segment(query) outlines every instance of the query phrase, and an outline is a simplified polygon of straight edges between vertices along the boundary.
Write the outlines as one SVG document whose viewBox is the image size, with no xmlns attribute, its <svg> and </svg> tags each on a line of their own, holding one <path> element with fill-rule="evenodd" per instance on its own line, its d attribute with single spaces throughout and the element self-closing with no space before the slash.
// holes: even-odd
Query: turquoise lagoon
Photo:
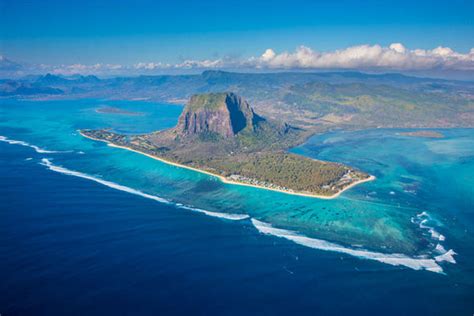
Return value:
<svg viewBox="0 0 474 316">
<path fill-rule="evenodd" d="M 2 100 L 0 104 L 0 140 L 11 145 L 31 148 L 31 159 L 37 163 L 36 167 L 86 179 L 126 192 L 176 206 L 177 210 L 193 212 L 221 218 L 228 225 L 250 224 L 261 233 L 287 239 L 304 246 L 364 259 L 370 259 L 389 269 L 410 269 L 447 273 L 459 269 L 455 261 L 472 263 L 472 255 L 474 216 L 474 130 L 466 129 L 439 130 L 446 136 L 441 139 L 418 138 L 398 135 L 403 130 L 381 129 L 358 131 L 337 131 L 313 137 L 300 147 L 294 148 L 292 152 L 315 158 L 348 164 L 376 176 L 377 180 L 354 187 L 335 199 L 327 200 L 305 197 L 222 183 L 214 177 L 162 163 L 142 155 L 83 138 L 76 131 L 83 128 L 110 128 L 121 133 L 137 134 L 172 127 L 176 122 L 182 106 L 136 101 L 92 100 L 35 101 Z M 128 111 L 140 112 L 144 115 L 132 116 L 115 113 L 100 113 L 95 110 L 104 106 L 111 106 Z"/>
</svg>

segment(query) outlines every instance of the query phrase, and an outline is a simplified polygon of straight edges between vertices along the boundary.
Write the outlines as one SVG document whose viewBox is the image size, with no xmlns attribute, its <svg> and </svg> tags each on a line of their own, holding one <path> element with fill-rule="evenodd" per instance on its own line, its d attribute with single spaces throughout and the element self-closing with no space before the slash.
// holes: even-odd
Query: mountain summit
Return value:
<svg viewBox="0 0 474 316">
<path fill-rule="evenodd" d="M 240 97 L 233 93 L 210 93 L 208 94 L 194 95 L 187 104 L 179 118 L 176 128 L 177 133 L 181 135 L 217 134 L 222 137 L 227 138 L 232 137 L 245 130 L 250 131 L 255 131 L 258 123 L 265 120 L 256 114 L 247 102 Z"/>
</svg>

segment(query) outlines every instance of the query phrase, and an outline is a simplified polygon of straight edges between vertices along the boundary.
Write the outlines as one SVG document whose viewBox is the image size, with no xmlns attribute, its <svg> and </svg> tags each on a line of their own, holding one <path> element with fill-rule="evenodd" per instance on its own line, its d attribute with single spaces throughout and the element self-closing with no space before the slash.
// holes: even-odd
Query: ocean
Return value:
<svg viewBox="0 0 474 316">
<path fill-rule="evenodd" d="M 211 176 L 168 165 L 141 155 L 81 137 L 76 130 L 83 128 L 111 128 L 120 133 L 143 133 L 174 126 L 182 106 L 139 101 L 92 100 L 32 101 L 4 99 L 0 101 L 0 280 L 0 315 L 127 314 L 245 314 L 272 315 L 293 313 L 326 315 L 382 313 L 388 315 L 472 315 L 474 307 L 474 129 L 437 130 L 446 136 L 440 139 L 418 138 L 399 135 L 405 130 L 377 129 L 351 132 L 337 131 L 313 137 L 293 152 L 315 158 L 346 163 L 376 176 L 376 180 L 350 189 L 334 200 L 323 200 L 222 183 Z M 125 112 L 100 113 L 102 107 L 116 107 Z"/>
</svg>

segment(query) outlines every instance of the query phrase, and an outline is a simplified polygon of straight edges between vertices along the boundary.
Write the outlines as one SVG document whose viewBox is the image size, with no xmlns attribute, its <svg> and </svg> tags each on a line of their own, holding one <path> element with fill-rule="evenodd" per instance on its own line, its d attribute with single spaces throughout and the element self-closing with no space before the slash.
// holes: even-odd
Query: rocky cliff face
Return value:
<svg viewBox="0 0 474 316">
<path fill-rule="evenodd" d="M 196 95 L 192 97 L 180 116 L 175 130 L 182 135 L 198 135 L 204 133 L 215 133 L 225 138 L 233 137 L 243 130 L 253 130 L 256 124 L 264 119 L 256 115 L 248 103 L 240 97 L 232 93 L 212 93 L 208 94 Z"/>
</svg>

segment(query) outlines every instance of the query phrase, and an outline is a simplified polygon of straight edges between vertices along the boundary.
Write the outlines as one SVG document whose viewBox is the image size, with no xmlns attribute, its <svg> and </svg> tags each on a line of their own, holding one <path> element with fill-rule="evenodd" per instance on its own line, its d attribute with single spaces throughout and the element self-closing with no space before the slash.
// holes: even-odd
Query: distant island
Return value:
<svg viewBox="0 0 474 316">
<path fill-rule="evenodd" d="M 372 180 L 375 178 L 359 170 L 337 163 L 321 161 L 290 153 L 286 149 L 301 143 L 309 136 L 308 131 L 293 127 L 285 123 L 267 119 L 255 113 L 248 103 L 234 93 L 209 93 L 192 96 L 179 118 L 178 123 L 174 128 L 142 135 L 126 135 L 118 134 L 106 129 L 94 130 L 80 130 L 81 135 L 94 140 L 107 142 L 111 146 L 132 150 L 170 164 L 216 176 L 223 182 L 255 187 L 294 194 L 322 198 L 335 198 L 343 191 L 360 183 Z"/>
<path fill-rule="evenodd" d="M 100 107 L 95 110 L 97 113 L 108 114 L 128 115 L 129 116 L 140 116 L 145 115 L 141 112 L 137 112 L 127 111 L 119 108 L 107 106 L 103 106 L 105 107 Z"/>
<path fill-rule="evenodd" d="M 399 135 L 413 137 L 436 138 L 444 138 L 444 136 L 442 133 L 434 131 L 425 130 L 421 130 L 419 131 L 403 132 L 399 133 Z"/>
</svg>

